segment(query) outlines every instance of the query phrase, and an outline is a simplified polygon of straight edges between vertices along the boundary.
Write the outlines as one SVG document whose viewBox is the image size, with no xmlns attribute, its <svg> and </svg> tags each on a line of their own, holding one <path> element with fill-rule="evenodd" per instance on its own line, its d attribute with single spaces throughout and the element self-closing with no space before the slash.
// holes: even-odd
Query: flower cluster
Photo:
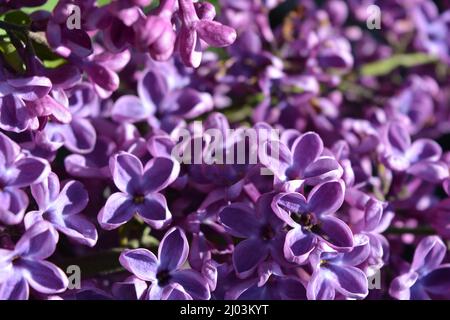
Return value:
<svg viewBox="0 0 450 320">
<path fill-rule="evenodd" d="M 35 1 L 7 0 L 0 4 L 0 299 L 92 299 L 161 300 L 258 299 L 266 300 L 379 299 L 450 299 L 450 157 L 448 139 L 450 132 L 450 5 L 449 1 L 235 0 L 204 1 L 182 0 L 89 0 Z M 379 17 L 366 9 L 374 4 L 380 9 Z"/>
</svg>

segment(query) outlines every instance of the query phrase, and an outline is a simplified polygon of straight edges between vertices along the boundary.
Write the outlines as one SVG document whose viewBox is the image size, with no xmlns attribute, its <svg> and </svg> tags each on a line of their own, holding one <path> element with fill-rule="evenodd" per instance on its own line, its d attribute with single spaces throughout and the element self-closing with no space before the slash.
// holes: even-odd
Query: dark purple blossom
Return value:
<svg viewBox="0 0 450 320">
<path fill-rule="evenodd" d="M 407 270 L 392 281 L 389 291 L 390 295 L 398 299 L 407 300 L 428 300 L 434 298 L 448 299 L 450 295 L 450 290 L 448 274 L 450 273 L 450 264 L 442 264 L 447 250 L 445 245 L 439 237 L 435 236 L 429 236 L 420 241 L 417 246 L 411 266 Z"/>
<path fill-rule="evenodd" d="M 193 270 L 181 269 L 181 267 L 186 261 L 188 255 L 189 247 L 184 232 L 176 228 L 172 228 L 166 234 L 162 240 L 158 250 L 158 257 L 146 249 L 137 249 L 124 251 L 121 255 L 120 260 L 122 265 L 129 271 L 142 280 L 151 282 L 146 298 L 152 300 L 174 300 L 209 299 L 210 293 L 205 279 L 197 272 Z"/>
<path fill-rule="evenodd" d="M 86 207 L 89 199 L 87 192 L 83 185 L 77 181 L 68 181 L 61 190 L 59 180 L 56 174 L 50 173 L 47 178 L 43 182 L 31 185 L 31 192 L 40 210 L 28 212 L 24 219 L 25 228 L 29 228 L 41 220 L 49 221 L 56 229 L 76 241 L 89 246 L 93 246 L 96 244 L 98 235 L 94 225 L 85 217 L 79 213 Z"/>
<path fill-rule="evenodd" d="M 39 182 L 46 178 L 50 171 L 49 163 L 43 159 L 25 155 L 17 144 L 2 133 L 0 133 L 0 222 L 6 224 L 17 224 L 21 222 L 26 209 L 28 205 L 28 195 L 21 189 Z"/>
<path fill-rule="evenodd" d="M 324 241 L 335 249 L 344 250 L 348 250 L 353 247 L 353 235 L 351 230 L 345 222 L 333 215 L 342 205 L 344 198 L 345 187 L 342 181 L 330 181 L 316 186 L 310 192 L 307 199 L 301 193 L 282 193 L 273 198 L 272 207 L 277 216 L 293 228 L 288 232 L 284 246 L 284 254 L 288 260 L 301 264 L 307 260 L 310 253 L 315 249 L 319 242 Z"/>
<path fill-rule="evenodd" d="M 0 249 L 0 300 L 10 299 L 17 300 L 24 300 L 28 299 L 30 292 L 30 287 L 38 292 L 46 294 L 51 294 L 63 292 L 67 288 L 68 280 L 64 272 L 55 265 L 44 260 L 52 255 L 55 250 L 58 239 L 58 234 L 54 228 L 48 222 L 40 222 L 35 224 L 25 232 L 12 250 Z"/>
</svg>

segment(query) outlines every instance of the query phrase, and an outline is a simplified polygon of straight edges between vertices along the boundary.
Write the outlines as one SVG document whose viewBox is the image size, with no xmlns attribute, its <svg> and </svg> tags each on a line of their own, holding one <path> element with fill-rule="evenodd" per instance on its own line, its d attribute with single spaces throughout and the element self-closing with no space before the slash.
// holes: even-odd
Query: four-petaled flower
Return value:
<svg viewBox="0 0 450 320">
<path fill-rule="evenodd" d="M 39 210 L 27 213 L 24 219 L 25 227 L 29 228 L 39 221 L 44 220 L 48 221 L 59 231 L 78 242 L 92 247 L 96 244 L 98 235 L 95 226 L 85 217 L 79 213 L 85 208 L 89 200 L 87 192 L 83 185 L 79 182 L 74 180 L 67 182 L 60 191 L 60 183 L 58 177 L 55 173 L 50 173 L 47 179 L 40 183 L 31 186 L 31 192 L 38 205 Z"/>
<path fill-rule="evenodd" d="M 0 249 L 0 300 L 24 300 L 28 299 L 30 286 L 39 293 L 50 294 L 62 292 L 68 287 L 68 280 L 64 272 L 52 263 L 45 261 L 45 259 L 51 256 L 55 250 L 58 239 L 58 234 L 51 224 L 44 221 L 35 224 L 28 229 L 17 243 L 13 250 Z"/>
<path fill-rule="evenodd" d="M 310 253 L 317 245 L 319 241 L 324 241 L 335 249 L 348 250 L 353 246 L 353 235 L 351 230 L 346 223 L 333 215 L 342 205 L 344 198 L 345 189 L 343 181 L 331 181 L 315 186 L 310 192 L 307 199 L 301 194 L 296 192 L 288 193 L 280 193 L 273 200 L 272 205 L 274 212 L 293 229 L 287 233 L 284 248 L 285 257 L 289 260 L 300 264 L 307 260 Z"/>
<path fill-rule="evenodd" d="M 150 250 L 142 249 L 127 250 L 122 253 L 120 257 L 120 261 L 123 266 L 141 280 L 152 282 L 148 290 L 147 298 L 151 300 L 191 300 L 193 299 L 206 300 L 210 298 L 210 293 L 207 281 L 201 274 L 194 270 L 190 269 L 181 269 L 187 260 L 189 249 L 188 243 L 184 232 L 178 228 L 171 228 L 166 234 L 159 245 L 157 258 Z"/>
<path fill-rule="evenodd" d="M 180 169 L 179 162 L 165 157 L 160 157 L 150 160 L 144 168 L 140 160 L 134 155 L 125 152 L 121 152 L 110 159 L 110 167 L 114 182 L 120 192 L 115 193 L 110 196 L 98 216 L 98 221 L 103 228 L 109 230 L 114 229 L 127 222 L 136 214 L 149 225 L 154 228 L 161 228 L 171 221 L 171 214 L 167 205 L 166 198 L 159 192 L 172 183 L 178 176 Z"/>
</svg>

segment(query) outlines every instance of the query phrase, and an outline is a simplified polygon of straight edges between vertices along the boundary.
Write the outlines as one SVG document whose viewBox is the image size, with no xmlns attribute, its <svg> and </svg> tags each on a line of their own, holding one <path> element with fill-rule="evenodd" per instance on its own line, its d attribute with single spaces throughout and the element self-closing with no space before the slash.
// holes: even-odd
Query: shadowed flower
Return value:
<svg viewBox="0 0 450 320">
<path fill-rule="evenodd" d="M 0 131 L 0 222 L 7 224 L 17 224 L 21 222 L 28 203 L 28 198 L 25 192 L 19 189 L 41 181 L 47 176 L 50 171 L 50 166 L 46 160 L 25 155 L 21 151 L 19 146 Z"/>
<path fill-rule="evenodd" d="M 55 173 L 50 173 L 47 179 L 40 183 L 31 185 L 31 192 L 38 205 L 39 210 L 27 213 L 24 219 L 25 227 L 29 228 L 39 221 L 44 220 L 48 221 L 59 231 L 65 234 L 70 238 L 78 242 L 93 247 L 97 241 L 97 232 L 95 226 L 87 218 L 79 213 L 85 208 L 88 203 L 88 195 L 86 190 L 80 182 L 72 180 L 66 183 L 60 191 L 60 183 L 58 177 Z"/>
<path fill-rule="evenodd" d="M 181 269 L 187 260 L 189 248 L 187 240 L 184 232 L 177 228 L 172 228 L 166 234 L 159 245 L 157 258 L 153 253 L 146 249 L 125 250 L 120 257 L 120 261 L 123 266 L 137 277 L 142 280 L 151 282 L 147 295 L 147 298 L 151 300 L 189 300 L 193 299 L 208 300 L 210 296 L 209 288 L 206 280 L 201 274 L 196 271 L 187 269 Z"/>
<path fill-rule="evenodd" d="M 45 259 L 51 256 L 55 250 L 58 239 L 58 234 L 49 222 L 39 222 L 25 232 L 15 246 L 13 250 L 0 249 L 0 300 L 26 300 L 29 296 L 29 286 L 40 293 L 49 294 L 62 292 L 68 287 L 68 280 L 64 272 L 52 263 L 45 261 Z"/>
<path fill-rule="evenodd" d="M 442 264 L 446 254 L 447 250 L 446 246 L 438 236 L 428 236 L 420 241 L 416 249 L 412 263 L 409 270 L 395 278 L 390 284 L 389 294 L 395 298 L 402 300 L 429 300 L 433 298 L 450 299 L 450 264 Z"/>
<path fill-rule="evenodd" d="M 304 263 L 313 249 L 317 246 L 319 241 L 324 241 L 332 247 L 338 250 L 344 250 L 348 251 L 353 245 L 353 235 L 351 230 L 347 224 L 333 215 L 341 206 L 344 200 L 345 185 L 341 180 L 328 182 L 315 186 L 309 194 L 307 200 L 301 193 L 282 193 L 277 195 L 272 202 L 272 207 L 275 213 L 293 229 L 288 232 L 284 246 L 284 254 L 287 259 L 299 264 Z"/>
</svg>

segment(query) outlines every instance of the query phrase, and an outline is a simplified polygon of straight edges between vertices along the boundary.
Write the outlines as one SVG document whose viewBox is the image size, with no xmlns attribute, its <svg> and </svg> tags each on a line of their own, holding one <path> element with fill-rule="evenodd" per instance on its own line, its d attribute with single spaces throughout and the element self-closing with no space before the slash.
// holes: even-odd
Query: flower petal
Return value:
<svg viewBox="0 0 450 320">
<path fill-rule="evenodd" d="M 441 239 L 437 236 L 427 236 L 419 242 L 415 251 L 413 261 L 411 266 L 411 270 L 417 271 L 423 274 L 427 273 L 438 267 L 444 259 L 447 250 L 445 245 Z"/>
<path fill-rule="evenodd" d="M 259 232 L 259 227 L 260 223 L 253 209 L 246 205 L 242 203 L 234 203 L 222 209 L 222 210 L 219 214 L 219 220 L 226 228 L 229 233 L 235 237 L 246 238 L 256 234 Z"/>
<path fill-rule="evenodd" d="M 321 218 L 319 227 L 320 231 L 317 233 L 335 249 L 341 249 L 345 248 L 348 249 L 353 247 L 353 234 L 350 228 L 346 223 L 339 219 L 333 216 L 326 216 Z"/>
<path fill-rule="evenodd" d="M 299 264 L 303 264 L 308 258 L 311 251 L 315 248 L 317 241 L 317 237 L 310 232 L 302 232 L 301 227 L 298 227 L 291 230 L 287 233 L 286 238 L 284 245 L 284 254 L 287 260 L 294 263 Z"/>
<path fill-rule="evenodd" d="M 193 270 L 181 270 L 173 274 L 173 281 L 180 284 L 191 297 L 196 300 L 210 300 L 210 294 L 209 287 L 206 280 L 197 272 Z"/>
<path fill-rule="evenodd" d="M 157 193 L 153 193 L 145 198 L 143 203 L 139 205 L 136 205 L 136 212 L 147 224 L 153 228 L 158 229 L 162 228 L 167 225 L 170 221 L 172 216 L 168 208 L 167 202 L 165 197 L 161 194 Z"/>
<path fill-rule="evenodd" d="M 160 244 L 158 250 L 158 255 L 160 262 L 160 268 L 168 270 L 175 270 L 181 267 L 185 263 L 188 256 L 189 250 L 188 242 L 184 233 L 181 229 L 177 228 L 171 228 L 165 235 Z"/>
<path fill-rule="evenodd" d="M 29 296 L 29 287 L 27 282 L 22 275 L 21 272 L 16 272 L 4 282 L 0 283 L 0 300 L 27 300 Z"/>
<path fill-rule="evenodd" d="M 98 221 L 102 228 L 107 230 L 111 230 L 117 228 L 123 224 L 129 221 L 133 216 L 135 212 L 135 207 L 132 201 L 128 198 L 126 194 L 119 192 L 111 195 L 106 202 L 105 206 L 99 213 L 98 217 Z"/>
<path fill-rule="evenodd" d="M 297 177 L 303 177 L 306 168 L 316 159 L 320 156 L 323 150 L 323 144 L 322 140 L 319 135 L 313 132 L 308 132 L 297 138 L 293 145 L 292 149 L 293 159 L 293 164 L 292 168 L 293 174 L 297 175 Z"/>
<path fill-rule="evenodd" d="M 368 281 L 366 276 L 364 272 L 356 267 L 348 266 L 338 266 L 333 264 L 329 264 L 326 268 L 335 275 L 331 279 L 335 289 L 343 295 L 349 298 L 362 299 L 366 297 L 368 293 Z"/>
<path fill-rule="evenodd" d="M 307 298 L 310 300 L 333 300 L 335 296 L 335 289 L 329 284 L 329 280 L 326 276 L 327 273 L 325 273 L 319 268 L 314 272 L 309 281 L 307 287 Z"/>
<path fill-rule="evenodd" d="M 66 275 L 63 271 L 53 264 L 49 262 L 45 261 L 34 261 L 23 259 L 18 263 L 23 270 L 23 275 L 32 288 L 41 293 L 49 294 L 62 292 L 67 289 L 68 283 L 68 279 Z"/>
<path fill-rule="evenodd" d="M 51 224 L 45 221 L 42 221 L 38 223 L 33 225 L 23 234 L 21 238 L 17 243 L 15 247 L 15 252 L 21 256 L 30 259 L 44 259 L 52 255 L 56 247 L 58 240 L 58 234 Z"/>
<path fill-rule="evenodd" d="M 84 186 L 78 181 L 70 181 L 65 184 L 59 195 L 54 203 L 51 207 L 57 208 L 58 212 L 63 215 L 71 215 L 76 214 L 82 211 L 87 205 L 89 200 L 87 191 Z"/>
<path fill-rule="evenodd" d="M 142 178 L 144 184 L 142 188 L 145 193 L 153 192 L 157 192 L 165 188 L 173 182 L 178 177 L 180 170 L 180 166 L 178 162 L 170 158 L 164 157 L 158 157 L 153 159 L 145 166 L 145 171 Z"/>
<path fill-rule="evenodd" d="M 261 262 L 265 260 L 268 254 L 269 250 L 268 246 L 260 239 L 249 238 L 241 242 L 236 246 L 232 257 L 235 270 L 239 278 L 245 278 L 251 275 Z"/>
<path fill-rule="evenodd" d="M 223 47 L 231 45 L 236 40 L 237 36 L 236 31 L 232 28 L 215 21 L 205 20 L 201 20 L 196 23 L 195 28 L 201 38 L 210 45 L 214 47 Z"/>
<path fill-rule="evenodd" d="M 121 265 L 130 272 L 139 278 L 145 281 L 155 281 L 158 267 L 158 261 L 155 255 L 150 251 L 146 249 L 136 249 L 132 250 L 126 250 L 122 252 L 119 258 Z"/>
<path fill-rule="evenodd" d="M 111 111 L 112 119 L 118 122 L 138 122 L 146 119 L 151 115 L 153 110 L 149 110 L 141 101 L 138 97 L 130 95 L 121 96 L 115 103 Z"/>
<path fill-rule="evenodd" d="M 136 186 L 137 181 L 140 179 L 143 173 L 143 167 L 141 162 L 136 156 L 125 152 L 123 152 L 118 154 L 111 158 L 110 163 L 110 167 L 113 178 L 115 184 L 122 192 L 132 194 Z"/>
<path fill-rule="evenodd" d="M 334 181 L 326 182 L 313 188 L 310 193 L 308 197 L 308 209 L 312 212 L 318 216 L 322 216 L 334 213 L 343 205 L 345 189 L 343 181 L 339 180 L 340 181 Z"/>
<path fill-rule="evenodd" d="M 21 159 L 15 163 L 14 173 L 9 177 L 10 180 L 8 184 L 9 186 L 20 187 L 18 188 L 28 186 L 34 183 L 38 183 L 48 175 L 50 171 L 50 167 L 47 161 L 39 158 L 29 157 Z"/>
<path fill-rule="evenodd" d="M 315 161 L 305 168 L 303 178 L 306 179 L 308 184 L 315 185 L 327 181 L 332 180 L 336 180 L 342 177 L 343 172 L 343 168 L 339 164 L 333 157 L 323 156 L 325 157 L 320 157 Z"/>
</svg>

